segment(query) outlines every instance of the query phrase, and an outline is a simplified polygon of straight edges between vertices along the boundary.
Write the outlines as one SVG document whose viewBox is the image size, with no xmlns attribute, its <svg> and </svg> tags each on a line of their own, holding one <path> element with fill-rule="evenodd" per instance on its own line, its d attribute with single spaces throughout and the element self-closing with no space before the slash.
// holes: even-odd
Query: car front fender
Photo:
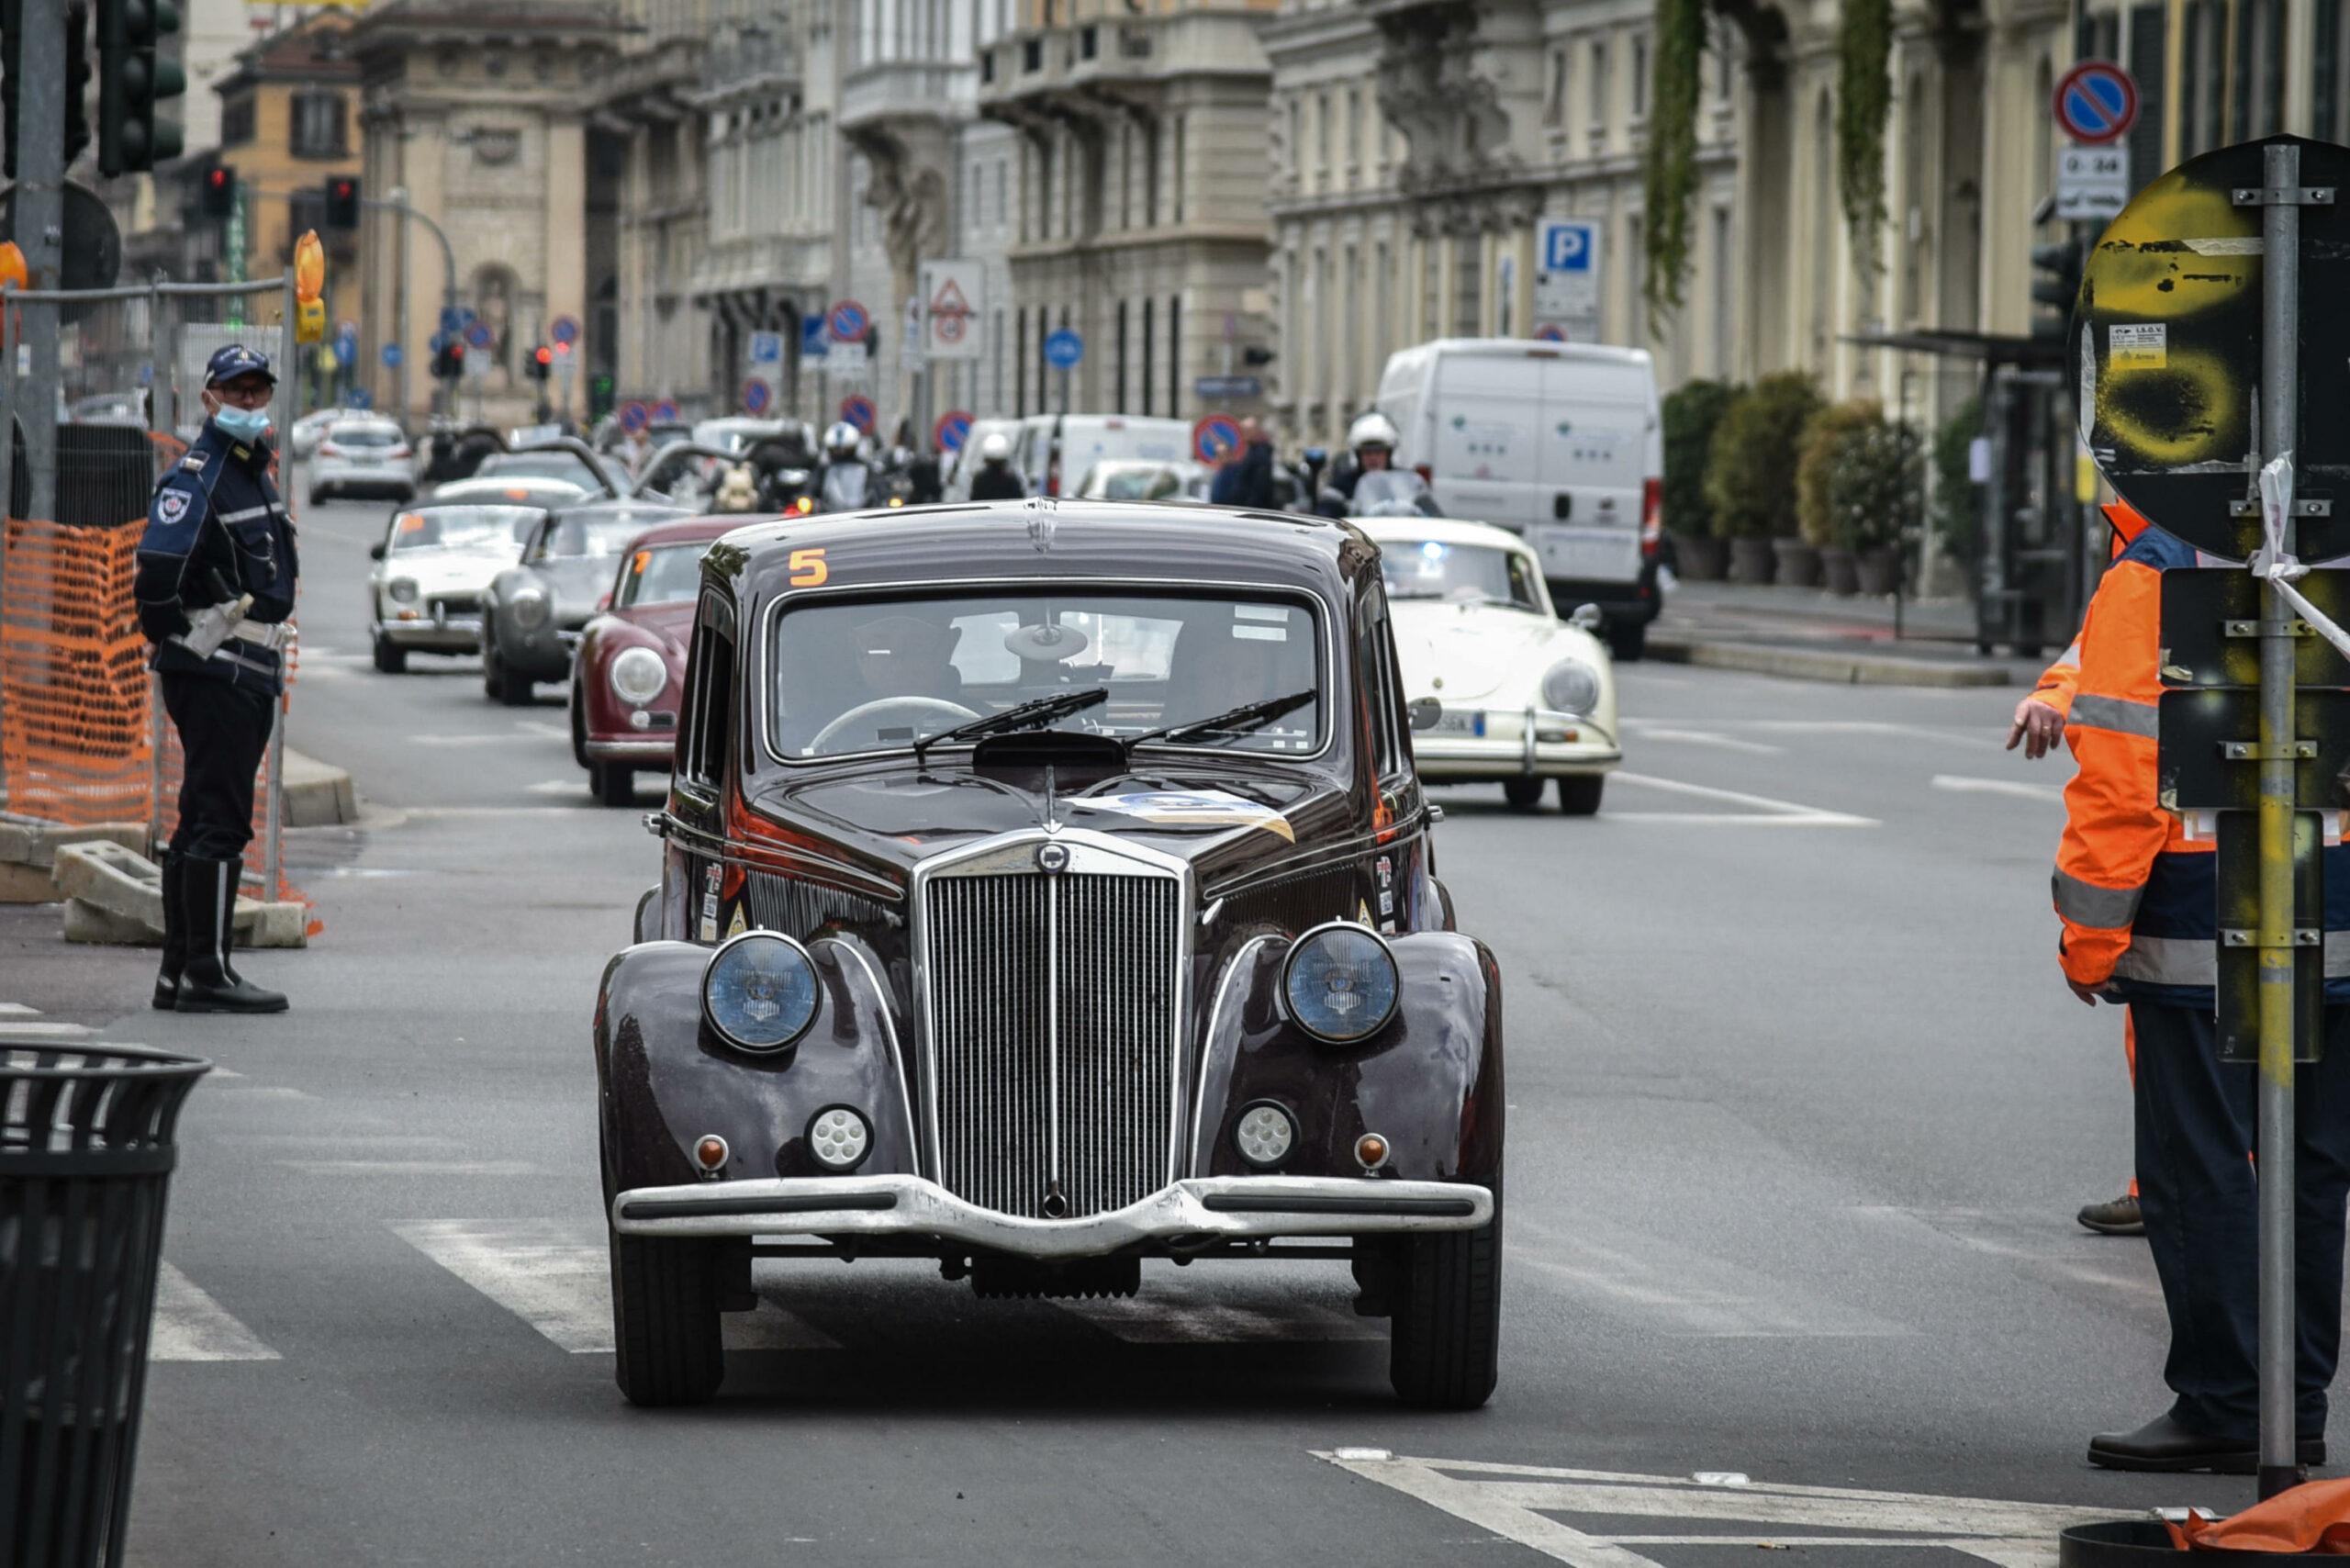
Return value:
<svg viewBox="0 0 2350 1568">
<path fill-rule="evenodd" d="M 1190 1168 L 1194 1176 L 1249 1174 L 1232 1140 L 1233 1126 L 1248 1106 L 1269 1099 L 1286 1108 L 1297 1123 L 1298 1140 L 1281 1174 L 1361 1176 L 1355 1143 L 1366 1132 L 1384 1137 L 1391 1151 L 1380 1172 L 1405 1179 L 1493 1182 L 1500 1171 L 1505 1118 L 1501 985 L 1497 964 L 1483 943 L 1450 931 L 1422 931 L 1388 937 L 1399 969 L 1400 991 L 1394 1018 L 1366 1044 L 1338 1048 L 1320 1044 L 1288 1022 L 1278 1001 L 1281 969 L 1292 944 L 1281 936 L 1259 937 L 1236 955 L 1218 980 L 1204 1027 Z"/>
<path fill-rule="evenodd" d="M 734 1179 L 824 1175 L 807 1149 L 806 1128 L 818 1111 L 840 1104 L 856 1109 L 867 1119 L 873 1139 L 858 1173 L 914 1173 L 916 1148 L 904 1061 L 879 963 L 855 940 L 833 936 L 810 945 L 819 979 L 820 1012 L 796 1044 L 771 1056 L 748 1056 L 723 1044 L 703 1023 L 699 991 L 711 949 L 683 942 L 647 941 L 622 951 L 608 963 L 599 998 L 594 1036 L 607 1180 L 610 1191 L 689 1182 L 701 1175 L 692 1158 L 693 1145 L 712 1133 L 725 1139 L 731 1153 L 719 1176 Z"/>
</svg>

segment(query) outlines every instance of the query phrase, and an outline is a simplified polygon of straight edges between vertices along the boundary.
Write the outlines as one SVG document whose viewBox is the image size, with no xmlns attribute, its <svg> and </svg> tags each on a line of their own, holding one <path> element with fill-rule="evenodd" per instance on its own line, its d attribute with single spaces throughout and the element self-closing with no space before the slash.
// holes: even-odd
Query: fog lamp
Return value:
<svg viewBox="0 0 2350 1568">
<path fill-rule="evenodd" d="M 853 1170 L 864 1159 L 872 1146 L 868 1124 L 857 1111 L 845 1106 L 833 1106 L 818 1112 L 809 1124 L 807 1137 L 811 1153 L 826 1170 L 841 1173 Z"/>
<path fill-rule="evenodd" d="M 1259 1102 L 1245 1109 L 1236 1126 L 1233 1141 L 1245 1161 L 1260 1169 L 1273 1168 L 1286 1159 L 1296 1140 L 1296 1126 L 1287 1109 L 1271 1102 Z"/>
</svg>

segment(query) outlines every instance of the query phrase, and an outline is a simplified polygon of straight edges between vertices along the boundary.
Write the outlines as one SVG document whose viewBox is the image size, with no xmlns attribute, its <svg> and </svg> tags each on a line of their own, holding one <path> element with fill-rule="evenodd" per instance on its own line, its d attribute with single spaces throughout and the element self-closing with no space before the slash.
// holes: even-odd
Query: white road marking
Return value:
<svg viewBox="0 0 2350 1568">
<path fill-rule="evenodd" d="M 1749 793 L 1620 770 L 1610 775 L 1615 781 L 1751 809 L 1744 812 L 1685 813 L 1606 811 L 1600 820 L 1610 823 L 1650 822 L 1684 825 L 1798 826 L 1881 826 L 1877 820 Z"/>
<path fill-rule="evenodd" d="M 2062 801 L 2064 790 L 2061 786 L 2039 784 L 2020 780 L 1946 775 L 1934 775 L 1930 781 L 1933 788 L 1950 792 L 1999 795 L 2035 801 Z"/>
<path fill-rule="evenodd" d="M 515 737 L 509 733 L 495 734 L 415 734 L 406 737 L 408 744 L 430 747 L 455 747 L 510 745 Z"/>
<path fill-rule="evenodd" d="M 453 1275 L 521 1318 L 556 1346 L 573 1354 L 609 1353 L 614 1350 L 608 1245 L 600 1224 L 544 1219 L 420 1221 L 392 1226 L 393 1231 Z M 765 1301 L 754 1314 L 727 1314 L 722 1321 L 728 1349 L 831 1349 L 838 1343 L 812 1326 Z"/>
<path fill-rule="evenodd" d="M 1636 1321 L 1650 1332 L 1667 1337 L 1779 1338 L 1900 1338 L 1914 1331 L 1904 1326 L 1749 1269 L 1620 1226 L 1586 1224 L 1571 1232 L 1554 1229 L 1521 1215 L 1512 1216 L 1507 1254 L 1512 1267 L 1528 1269 L 1560 1283 L 1594 1308 Z"/>
<path fill-rule="evenodd" d="M 1063 1299 L 1053 1304 L 1131 1344 L 1170 1344 L 1356 1340 L 1386 1339 L 1388 1330 L 1382 1322 L 1356 1316 L 1350 1310 L 1315 1302 L 1265 1305 L 1223 1301 L 1192 1285 L 1166 1281 L 1153 1275 L 1136 1298 Z"/>
<path fill-rule="evenodd" d="M 9 1002 L 0 1002 L 0 1015 L 12 1016 L 39 1016 L 39 1010 L 24 1003 Z"/>
<path fill-rule="evenodd" d="M 249 1328 L 166 1260 L 160 1264 L 155 1309 L 150 1348 L 150 1360 L 159 1361 L 253 1361 L 280 1360 L 279 1353 L 261 1341 Z"/>
<path fill-rule="evenodd" d="M 528 792 L 540 795 L 581 796 L 587 794 L 587 784 L 584 776 L 557 780 L 544 780 L 526 787 Z"/>
<path fill-rule="evenodd" d="M 605 816 L 616 821 L 626 821 L 624 814 L 606 808 L 592 806 L 565 807 L 549 806 L 444 806 L 441 807 L 402 807 L 394 809 L 400 818 L 431 820 L 518 817 L 543 818 L 552 813 L 566 812 L 585 815 Z M 569 788 L 584 791 L 583 783 Z M 544 789 L 534 785 L 533 790 Z"/>
<path fill-rule="evenodd" d="M 423 1148 L 461 1147 L 460 1140 L 444 1137 L 422 1135 L 323 1134 L 269 1132 L 209 1134 L 210 1141 L 240 1145 L 318 1146 L 330 1149 L 414 1148 Z"/>
<path fill-rule="evenodd" d="M 2009 1568 L 2054 1568 L 2058 1532 L 2071 1524 L 2132 1516 L 2104 1510 L 1986 1499 L 1762 1483 L 1735 1488 L 1694 1484 L 1680 1477 L 1420 1458 L 1362 1459 L 1319 1451 L 1317 1456 L 1367 1481 L 1389 1487 L 1576 1568 L 1660 1568 L 1655 1561 L 1631 1549 L 1645 1545 L 1776 1546 L 1944 1549 Z M 1757 1527 L 1750 1531 L 1596 1533 L 1563 1522 L 1561 1515 L 1608 1520 L 1683 1520 Z"/>
<path fill-rule="evenodd" d="M 260 1085 L 248 1085 L 237 1087 L 224 1087 L 215 1092 L 210 1097 L 215 1100 L 226 1096 L 233 1096 L 245 1099 L 263 1099 L 308 1101 L 314 1097 L 307 1092 L 292 1087 Z"/>
<path fill-rule="evenodd" d="M 518 1160 L 412 1160 L 353 1159 L 281 1159 L 276 1162 L 280 1167 L 310 1175 L 514 1177 L 539 1174 L 538 1167 Z"/>
<path fill-rule="evenodd" d="M 513 726 L 518 732 L 562 741 L 568 744 L 572 734 L 567 727 L 539 720 L 520 720 Z"/>
<path fill-rule="evenodd" d="M 0 1022 L 0 1044 L 50 1042 L 86 1038 L 95 1032 L 91 1027 L 78 1024 L 53 1022 Z"/>
<path fill-rule="evenodd" d="M 1644 741 L 1660 741 L 1704 745 L 1756 755 L 1782 755 L 1785 748 L 1705 731 L 1650 725 L 1644 722 L 1628 722 L 1625 727 Z"/>
</svg>

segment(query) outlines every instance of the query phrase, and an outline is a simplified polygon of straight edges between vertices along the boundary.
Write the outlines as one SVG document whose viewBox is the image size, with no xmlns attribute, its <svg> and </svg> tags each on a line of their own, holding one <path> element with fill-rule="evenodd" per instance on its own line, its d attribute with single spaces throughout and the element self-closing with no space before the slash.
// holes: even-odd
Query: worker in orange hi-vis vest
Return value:
<svg viewBox="0 0 2350 1568">
<path fill-rule="evenodd" d="M 2076 638 L 2041 676 L 2033 690 L 2018 704 L 2006 744 L 2010 751 L 2021 743 L 2028 759 L 2037 760 L 2058 747 L 2079 680 L 2080 639 Z M 2144 1234 L 2138 1183 L 2133 1175 L 2121 1196 L 2085 1204 L 2076 1214 L 2077 1222 L 2089 1230 L 2107 1235 L 2135 1236 Z M 2111 554 L 2117 561 L 2146 526 L 2146 520 L 2126 502 L 2115 502 L 2102 508 L 2112 532 Z M 2135 1081 L 2135 1035 L 2124 1011 L 2124 1055 Z"/>
</svg>

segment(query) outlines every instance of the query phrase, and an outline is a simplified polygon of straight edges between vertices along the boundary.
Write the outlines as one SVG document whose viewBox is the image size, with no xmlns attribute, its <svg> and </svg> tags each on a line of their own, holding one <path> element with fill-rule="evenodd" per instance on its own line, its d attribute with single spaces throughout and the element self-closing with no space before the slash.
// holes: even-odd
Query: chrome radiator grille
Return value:
<svg viewBox="0 0 2350 1568">
<path fill-rule="evenodd" d="M 1180 883 L 1160 876 L 1024 873 L 938 878 L 926 893 L 929 1014 L 939 1180 L 950 1192 L 987 1209 L 1026 1217 L 1078 1217 L 1124 1207 L 1158 1190 L 1170 1179 L 1179 1092 L 1175 1065 L 1181 921 Z"/>
</svg>

